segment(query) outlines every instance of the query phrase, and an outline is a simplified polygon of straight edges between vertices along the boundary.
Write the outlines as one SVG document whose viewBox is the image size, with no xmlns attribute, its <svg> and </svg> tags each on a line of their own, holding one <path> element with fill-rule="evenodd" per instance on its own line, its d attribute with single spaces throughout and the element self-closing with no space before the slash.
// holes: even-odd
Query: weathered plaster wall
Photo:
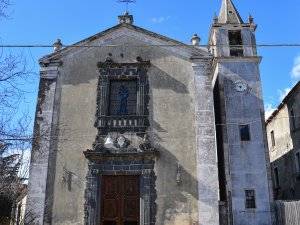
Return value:
<svg viewBox="0 0 300 225">
<path fill-rule="evenodd" d="M 300 89 L 294 91 L 294 93 L 277 113 L 275 117 L 271 121 L 267 123 L 267 131 L 269 147 L 269 151 L 271 164 L 273 182 L 273 186 L 275 199 L 288 200 L 296 199 L 300 199 L 300 169 L 297 161 L 296 154 L 300 149 L 300 143 L 299 139 L 300 131 L 300 121 L 298 116 L 300 112 Z M 275 175 L 274 170 L 276 167 L 278 172 L 279 178 L 279 187 L 275 183 Z M 295 110 L 294 111 L 294 115 L 295 127 L 293 127 L 291 113 L 291 109 Z M 272 145 L 271 135 L 271 131 L 275 132 L 274 133 L 275 145 Z"/>
<path fill-rule="evenodd" d="M 194 221 L 198 221 L 198 193 L 195 130 L 195 102 L 194 75 L 191 64 L 187 58 L 178 56 L 165 49 L 157 47 L 105 47 L 99 48 L 84 49 L 74 54 L 70 54 L 62 59 L 62 65 L 59 69 L 61 85 L 61 100 L 59 118 L 60 127 L 64 132 L 65 140 L 58 143 L 56 168 L 55 173 L 52 224 L 83 224 L 85 177 L 87 173 L 87 162 L 82 152 L 92 147 L 97 131 L 94 127 L 96 108 L 96 94 L 98 78 L 97 62 L 104 61 L 110 52 L 115 62 L 136 62 L 136 57 L 140 56 L 145 60 L 150 60 L 151 64 L 148 73 L 150 85 L 149 95 L 150 99 L 149 108 L 150 113 L 149 118 L 150 122 L 149 133 L 151 144 L 161 152 L 155 164 L 157 196 L 157 224 L 187 225 Z M 122 46 L 144 44 L 126 36 L 118 38 L 110 43 Z M 176 180 L 177 166 L 178 162 L 180 164 L 182 181 L 181 185 L 177 185 Z M 72 175 L 65 176 L 67 172 Z"/>
<path fill-rule="evenodd" d="M 286 104 L 278 113 L 274 119 L 267 125 L 267 129 L 268 143 L 270 151 L 269 153 L 270 155 L 270 161 L 272 162 L 278 159 L 288 152 L 293 148 L 293 144 L 291 136 L 289 119 L 288 118 L 289 114 L 288 109 Z M 276 146 L 272 146 L 271 135 L 271 131 L 274 131 L 275 145 Z"/>
</svg>

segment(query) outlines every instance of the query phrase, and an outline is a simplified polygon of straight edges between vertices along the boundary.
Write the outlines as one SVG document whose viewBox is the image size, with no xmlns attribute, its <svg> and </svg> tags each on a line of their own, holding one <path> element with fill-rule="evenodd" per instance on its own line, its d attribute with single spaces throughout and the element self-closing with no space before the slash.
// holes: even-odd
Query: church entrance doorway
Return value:
<svg viewBox="0 0 300 225">
<path fill-rule="evenodd" d="M 136 175 L 106 175 L 102 176 L 101 195 L 101 220 L 100 225 L 139 225 L 140 209 L 140 176 Z"/>
</svg>

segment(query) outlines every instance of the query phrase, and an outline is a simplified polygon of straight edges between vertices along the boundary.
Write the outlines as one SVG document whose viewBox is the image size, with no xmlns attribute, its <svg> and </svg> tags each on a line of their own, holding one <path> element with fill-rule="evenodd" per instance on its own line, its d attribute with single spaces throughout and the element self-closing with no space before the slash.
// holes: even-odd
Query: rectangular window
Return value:
<svg viewBox="0 0 300 225">
<path fill-rule="evenodd" d="M 300 173 L 300 152 L 298 151 L 295 156 L 296 158 L 297 172 Z"/>
<path fill-rule="evenodd" d="M 275 141 L 274 130 L 273 130 L 270 132 L 271 138 L 272 147 L 276 146 L 275 145 Z"/>
<path fill-rule="evenodd" d="M 292 130 L 294 130 L 296 129 L 296 124 L 294 111 L 292 108 L 290 111 L 291 124 L 292 128 L 291 126 Z"/>
<path fill-rule="evenodd" d="M 275 167 L 274 170 L 274 180 L 275 188 L 279 188 L 280 185 L 279 180 L 279 174 L 278 167 Z"/>
<path fill-rule="evenodd" d="M 256 208 L 255 195 L 255 191 L 253 190 L 245 190 L 245 208 L 247 209 L 251 209 Z"/>
<path fill-rule="evenodd" d="M 118 132 L 121 128 L 123 132 L 132 131 L 145 132 L 149 124 L 148 118 L 149 112 L 147 107 L 149 102 L 149 91 L 147 70 L 150 66 L 150 61 L 143 61 L 139 56 L 138 58 L 139 62 L 133 63 L 115 63 L 109 60 L 109 58 L 104 62 L 98 62 L 97 67 L 98 65 L 99 72 L 97 92 L 97 106 L 95 126 L 99 129 L 99 134 L 106 134 L 109 132 Z"/>
<path fill-rule="evenodd" d="M 241 142 L 242 141 L 250 141 L 251 137 L 250 136 L 250 125 L 248 124 L 242 124 L 244 125 L 239 125 L 240 135 Z"/>
<path fill-rule="evenodd" d="M 241 31 L 239 30 L 230 30 L 232 31 L 228 31 L 228 36 L 230 48 L 230 56 L 238 57 L 242 57 L 243 55 L 243 47 Z"/>
<path fill-rule="evenodd" d="M 239 30 L 230 30 L 228 31 L 229 43 L 231 45 L 242 45 L 242 40 L 241 31 Z"/>
<path fill-rule="evenodd" d="M 109 115 L 112 116 L 136 115 L 137 105 L 137 80 L 135 79 L 128 80 L 116 79 L 111 79 L 110 82 L 109 106 Z"/>
</svg>

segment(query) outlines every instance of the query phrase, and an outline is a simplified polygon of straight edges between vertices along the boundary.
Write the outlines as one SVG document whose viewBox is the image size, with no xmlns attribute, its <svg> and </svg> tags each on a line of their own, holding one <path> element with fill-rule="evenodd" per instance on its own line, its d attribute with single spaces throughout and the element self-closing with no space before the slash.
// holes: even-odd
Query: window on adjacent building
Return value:
<svg viewBox="0 0 300 225">
<path fill-rule="evenodd" d="M 241 124 L 243 125 L 239 125 L 240 135 L 241 142 L 242 141 L 250 141 L 251 137 L 250 136 L 250 125 L 248 124 Z"/>
<path fill-rule="evenodd" d="M 300 173 L 300 151 L 299 151 L 295 154 L 296 160 L 297 172 Z"/>
<path fill-rule="evenodd" d="M 275 188 L 278 188 L 280 186 L 279 179 L 279 174 L 278 167 L 275 167 L 274 170 L 274 182 Z"/>
<path fill-rule="evenodd" d="M 272 147 L 276 146 L 275 145 L 275 141 L 274 130 L 273 130 L 270 132 L 271 138 Z"/>
<path fill-rule="evenodd" d="M 293 109 L 291 109 L 290 112 L 290 118 L 292 129 L 293 130 L 297 129 L 296 128 L 295 114 Z"/>
<path fill-rule="evenodd" d="M 228 36 L 230 48 L 230 56 L 241 57 L 243 56 L 243 47 L 241 31 L 239 30 L 230 30 L 232 31 L 228 31 Z"/>
<path fill-rule="evenodd" d="M 256 208 L 255 194 L 255 190 L 245 190 L 245 208 L 247 209 L 251 209 Z"/>
</svg>

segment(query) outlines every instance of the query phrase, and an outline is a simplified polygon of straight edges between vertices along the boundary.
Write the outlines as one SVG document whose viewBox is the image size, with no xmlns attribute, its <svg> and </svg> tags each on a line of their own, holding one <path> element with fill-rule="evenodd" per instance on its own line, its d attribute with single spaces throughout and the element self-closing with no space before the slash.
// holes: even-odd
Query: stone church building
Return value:
<svg viewBox="0 0 300 225">
<path fill-rule="evenodd" d="M 207 48 L 199 47 L 199 36 L 194 35 L 189 45 L 133 25 L 133 16 L 126 13 L 120 17 L 117 25 L 68 47 L 62 48 L 59 39 L 55 44 L 55 52 L 40 59 L 41 75 L 35 122 L 35 135 L 37 143 L 33 149 L 26 211 L 35 219 L 35 224 L 60 225 L 231 225 L 271 225 L 273 220 L 268 150 L 265 132 L 264 115 L 259 66 L 261 59 L 257 54 L 255 36 L 256 25 L 250 15 L 247 22 L 243 21 L 231 0 L 223 0 L 219 16 L 213 19 Z"/>
</svg>

